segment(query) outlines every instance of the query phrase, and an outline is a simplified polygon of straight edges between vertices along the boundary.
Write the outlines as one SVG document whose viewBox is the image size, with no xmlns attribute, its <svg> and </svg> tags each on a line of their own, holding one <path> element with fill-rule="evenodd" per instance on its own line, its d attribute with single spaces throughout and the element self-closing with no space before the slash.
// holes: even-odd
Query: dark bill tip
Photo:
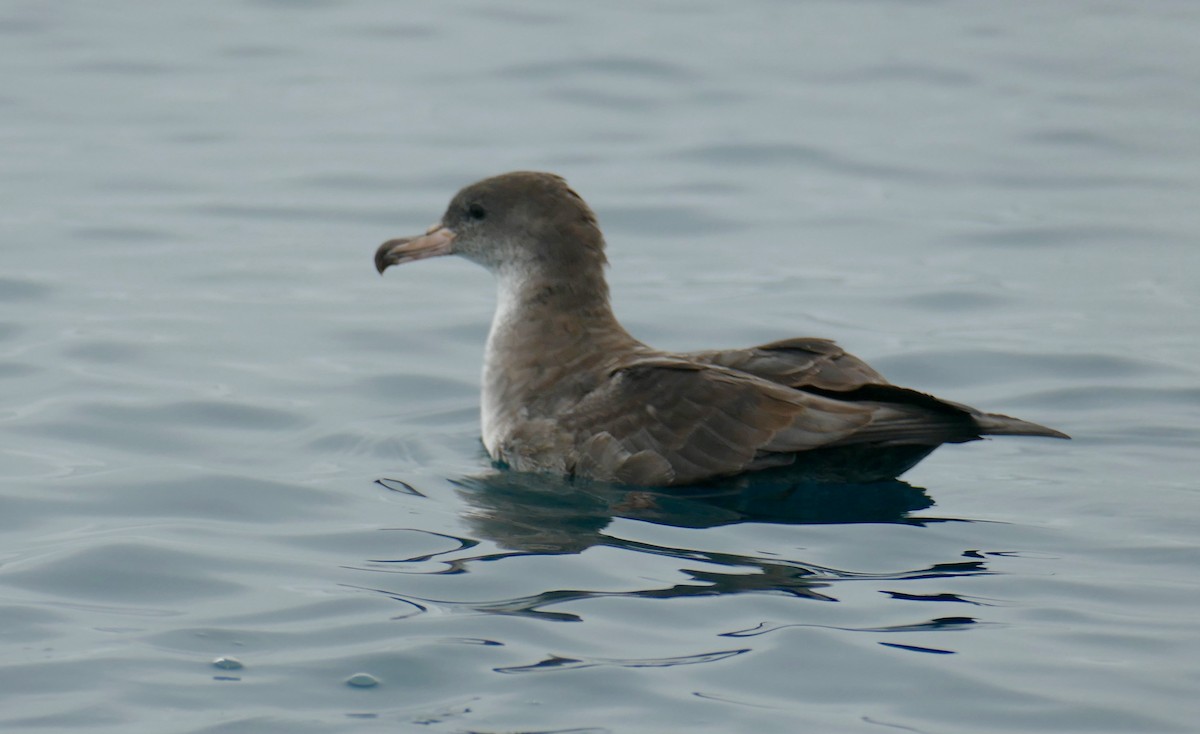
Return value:
<svg viewBox="0 0 1200 734">
<path fill-rule="evenodd" d="M 421 236 L 392 239 L 382 244 L 375 253 L 375 267 L 381 275 L 388 267 L 415 260 L 452 254 L 452 246 L 455 234 L 447 228 L 437 225 Z"/>
</svg>

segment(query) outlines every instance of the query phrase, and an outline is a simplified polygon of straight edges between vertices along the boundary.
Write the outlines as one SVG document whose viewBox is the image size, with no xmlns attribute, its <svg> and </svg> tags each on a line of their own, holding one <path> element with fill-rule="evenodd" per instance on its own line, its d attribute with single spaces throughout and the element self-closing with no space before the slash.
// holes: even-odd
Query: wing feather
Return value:
<svg viewBox="0 0 1200 734">
<path fill-rule="evenodd" d="M 668 358 L 647 358 L 622 367 L 559 422 L 561 427 L 574 433 L 576 445 L 581 446 L 575 471 L 598 479 L 624 481 L 669 469 L 668 484 L 684 484 L 736 473 L 764 464 L 762 452 L 792 453 L 825 445 L 852 434 L 871 423 L 871 408 L 796 391 L 767 380 L 720 367 Z"/>
<path fill-rule="evenodd" d="M 913 447 L 910 458 L 878 469 L 879 476 L 904 470 L 939 444 L 975 440 L 988 433 L 1063 435 L 1033 424 L 981 411 L 888 383 L 878 373 L 825 339 L 794 339 L 745 350 L 674 355 L 660 353 L 635 357 L 618 366 L 573 408 L 555 420 L 576 450 L 568 471 L 595 479 L 645 485 L 687 484 L 804 460 L 804 452 L 879 450 L 886 453 L 896 447 Z"/>
<path fill-rule="evenodd" d="M 850 390 L 865 384 L 888 384 L 883 376 L 860 359 L 846 352 L 831 340 L 809 337 L 802 337 L 773 342 L 748 349 L 718 350 L 689 353 L 682 356 L 695 361 L 726 367 L 794 388 L 813 387 L 829 390 Z"/>
</svg>

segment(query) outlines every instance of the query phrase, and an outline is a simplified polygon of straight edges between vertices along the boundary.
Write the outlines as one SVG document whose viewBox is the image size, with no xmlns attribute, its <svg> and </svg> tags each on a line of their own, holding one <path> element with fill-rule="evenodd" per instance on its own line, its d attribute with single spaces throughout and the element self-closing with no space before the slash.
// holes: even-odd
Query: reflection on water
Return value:
<svg viewBox="0 0 1200 734">
<path fill-rule="evenodd" d="M 498 471 L 457 480 L 460 495 L 472 509 L 466 519 L 478 534 L 504 547 L 552 552 L 576 552 L 595 542 L 588 535 L 601 531 L 615 516 L 677 527 L 704 528 L 743 522 L 760 522 L 784 524 L 878 522 L 908 522 L 907 513 L 930 507 L 933 503 L 924 490 L 898 480 L 859 484 L 830 484 L 789 481 L 787 472 L 763 472 L 697 487 L 651 489 L 576 480 L 568 483 L 559 477 Z"/>
<path fill-rule="evenodd" d="M 553 655 L 535 663 L 527 665 L 497 668 L 495 672 L 506 673 L 520 673 L 543 672 L 550 670 L 577 669 L 606 666 L 630 668 L 654 668 L 705 663 L 721 661 L 751 651 L 750 647 L 692 655 L 661 658 L 644 658 L 626 659 L 604 658 L 570 658 Z"/>
<path fill-rule="evenodd" d="M 404 583 L 373 589 L 416 609 L 529 616 L 562 621 L 580 621 L 580 615 L 546 609 L 567 602 L 608 597 L 651 599 L 719 596 L 758 592 L 825 601 L 838 601 L 830 586 L 841 581 L 900 581 L 990 574 L 981 555 L 971 550 L 944 562 L 892 573 L 871 573 L 833 568 L 799 560 L 659 545 L 620 537 L 604 532 L 616 517 L 680 528 L 710 528 L 741 523 L 809 524 L 852 523 L 898 523 L 917 525 L 946 520 L 910 517 L 908 513 L 933 505 L 925 491 L 898 480 L 858 485 L 787 482 L 786 474 L 763 473 L 705 487 L 654 489 L 578 481 L 570 482 L 557 477 L 496 471 L 455 481 L 467 509 L 464 515 L 471 537 L 437 536 L 455 544 L 448 550 L 396 559 L 374 559 L 363 569 L 405 575 L 459 575 L 481 570 L 482 565 L 520 558 L 578 555 L 593 547 L 606 547 L 644 557 L 674 559 L 686 581 L 632 590 L 547 589 L 516 597 L 465 601 L 416 596 L 403 592 Z M 423 496 L 404 481 L 385 479 L 378 483 L 412 496 Z M 945 624 L 934 621 L 905 625 L 904 629 L 941 629 Z M 479 552 L 489 542 L 499 550 Z M 920 601 L 920 594 L 904 597 Z M 414 528 L 410 532 L 433 534 Z"/>
</svg>

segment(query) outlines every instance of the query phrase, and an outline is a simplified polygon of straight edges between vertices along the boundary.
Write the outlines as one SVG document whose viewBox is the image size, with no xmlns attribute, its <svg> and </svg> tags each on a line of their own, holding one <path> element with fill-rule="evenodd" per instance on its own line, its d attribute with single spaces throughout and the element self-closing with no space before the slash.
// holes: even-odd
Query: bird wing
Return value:
<svg viewBox="0 0 1200 734">
<path fill-rule="evenodd" d="M 683 356 L 691 360 L 726 367 L 794 388 L 814 387 L 832 391 L 851 390 L 866 384 L 888 384 L 887 380 L 878 372 L 858 358 L 846 352 L 831 340 L 809 337 L 801 337 L 778 341 L 746 349 L 717 350 L 689 353 Z"/>
<path fill-rule="evenodd" d="M 723 367 L 668 356 L 637 359 L 614 370 L 609 379 L 558 420 L 560 428 L 573 434 L 576 453 L 573 472 L 596 479 L 646 485 L 688 484 L 735 473 L 793 462 L 795 453 L 830 446 L 893 440 L 912 443 L 942 443 L 946 438 L 945 422 L 961 423 L 961 418 L 943 422 L 921 406 L 894 406 L 874 401 L 844 401 L 793 389 L 764 379 Z"/>
<path fill-rule="evenodd" d="M 746 349 L 718 350 L 686 354 L 687 358 L 740 371 L 799 390 L 843 401 L 879 404 L 896 408 L 903 406 L 923 409 L 915 414 L 950 431 L 940 430 L 929 436 L 922 426 L 907 425 L 907 417 L 898 425 L 888 425 L 877 416 L 873 429 L 852 437 L 842 443 L 888 442 L 894 445 L 900 443 L 930 443 L 939 435 L 941 442 L 959 442 L 973 440 L 985 435 L 1018 435 L 1069 438 L 1064 433 L 1038 424 L 999 414 L 987 413 L 967 405 L 935 397 L 923 392 L 890 384 L 882 375 L 860 359 L 846 352 L 831 340 L 811 337 L 801 337 L 778 341 Z M 902 411 L 910 418 L 915 413 Z M 925 436 L 916 440 L 913 433 Z"/>
</svg>

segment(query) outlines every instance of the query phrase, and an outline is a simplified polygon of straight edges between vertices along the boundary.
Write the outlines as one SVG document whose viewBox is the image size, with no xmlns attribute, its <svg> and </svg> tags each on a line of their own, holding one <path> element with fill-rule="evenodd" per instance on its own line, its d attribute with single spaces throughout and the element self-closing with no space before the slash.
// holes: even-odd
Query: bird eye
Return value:
<svg viewBox="0 0 1200 734">
<path fill-rule="evenodd" d="M 467 215 L 474 220 L 483 220 L 486 216 L 487 212 L 481 205 L 473 203 L 467 207 Z"/>
</svg>

